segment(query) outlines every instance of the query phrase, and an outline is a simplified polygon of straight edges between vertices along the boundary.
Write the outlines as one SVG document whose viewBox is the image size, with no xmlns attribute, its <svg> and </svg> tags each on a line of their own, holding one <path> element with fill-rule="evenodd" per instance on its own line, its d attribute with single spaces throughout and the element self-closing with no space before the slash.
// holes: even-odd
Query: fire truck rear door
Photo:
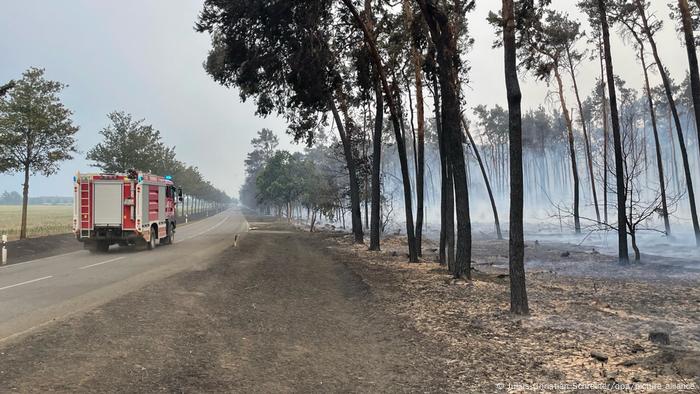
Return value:
<svg viewBox="0 0 700 394">
<path fill-rule="evenodd" d="M 123 200 L 123 186 L 122 182 L 96 181 L 94 184 L 93 204 L 94 214 L 94 226 L 121 226 L 122 222 Z"/>
</svg>

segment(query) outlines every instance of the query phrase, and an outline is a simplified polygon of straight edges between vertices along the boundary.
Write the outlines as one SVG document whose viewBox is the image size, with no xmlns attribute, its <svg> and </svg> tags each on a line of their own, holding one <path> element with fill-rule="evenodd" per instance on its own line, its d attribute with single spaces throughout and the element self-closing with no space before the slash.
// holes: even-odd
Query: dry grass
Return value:
<svg viewBox="0 0 700 394">
<path fill-rule="evenodd" d="M 27 218 L 28 224 L 27 228 L 29 237 L 36 237 L 70 232 L 72 225 L 73 208 L 69 205 L 29 205 L 28 209 Z M 0 234 L 7 234 L 10 239 L 15 239 L 19 236 L 21 220 L 21 206 L 16 206 L 0 205 Z"/>
<path fill-rule="evenodd" d="M 510 392 L 537 391 L 578 391 L 582 386 L 532 386 L 539 384 L 593 384 L 593 392 L 603 391 L 602 385 L 619 388 L 634 386 L 642 391 L 675 392 L 673 385 L 684 384 L 695 393 L 700 387 L 700 294 L 697 280 L 660 280 L 631 275 L 620 275 L 611 259 L 594 253 L 572 252 L 567 262 L 560 261 L 561 248 L 545 245 L 532 245 L 526 249 L 527 259 L 553 262 L 547 269 L 530 269 L 527 277 L 532 315 L 523 319 L 508 314 L 509 304 L 507 269 L 501 265 L 507 254 L 507 243 L 503 241 L 477 241 L 474 245 L 475 274 L 472 282 L 452 281 L 446 270 L 434 262 L 435 254 L 429 253 L 422 264 L 407 264 L 405 241 L 395 237 L 383 240 L 383 252 L 369 252 L 364 245 L 352 245 L 350 236 L 337 238 L 339 248 L 350 255 L 349 264 L 361 274 L 387 309 L 409 321 L 414 328 L 429 337 L 448 346 L 445 354 L 446 370 L 455 391 L 474 392 L 500 391 L 501 387 Z M 647 338 L 650 331 L 659 329 L 671 333 L 671 346 L 652 344 Z M 556 271 L 566 263 L 585 268 L 596 275 L 571 275 Z M 591 351 L 605 355 L 608 359 L 603 364 L 592 357 Z M 435 245 L 427 244 L 424 249 L 429 250 Z"/>
</svg>

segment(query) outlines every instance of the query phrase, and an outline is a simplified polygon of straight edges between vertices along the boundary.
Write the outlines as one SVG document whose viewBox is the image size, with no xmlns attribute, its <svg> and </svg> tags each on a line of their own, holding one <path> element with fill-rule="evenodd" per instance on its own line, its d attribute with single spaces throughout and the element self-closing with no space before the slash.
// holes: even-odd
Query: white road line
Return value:
<svg viewBox="0 0 700 394">
<path fill-rule="evenodd" d="M 206 233 L 220 226 L 230 218 L 231 217 L 227 216 L 221 221 L 215 225 L 206 230 L 186 238 L 180 240 L 176 240 L 175 243 L 177 243 L 190 239 L 197 237 Z"/>
<path fill-rule="evenodd" d="M 48 256 L 43 258 L 27 261 L 18 263 L 10 264 L 4 266 L 0 266 L 0 269 L 6 269 L 15 267 L 46 260 L 71 255 L 83 252 L 85 251 L 81 250 L 83 249 L 75 251 L 66 253 L 52 256 Z"/>
<path fill-rule="evenodd" d="M 36 282 L 43 280 L 52 278 L 54 276 L 47 276 L 45 277 L 39 278 L 23 282 L 12 285 L 7 286 L 3 287 L 0 288 L 0 291 L 12 288 L 19 286 L 28 284 Z"/>
<path fill-rule="evenodd" d="M 93 267 L 109 263 L 120 260 L 121 260 L 127 257 L 125 256 L 120 257 L 116 258 L 101 262 L 96 263 L 81 267 L 78 269 L 84 269 Z"/>
</svg>

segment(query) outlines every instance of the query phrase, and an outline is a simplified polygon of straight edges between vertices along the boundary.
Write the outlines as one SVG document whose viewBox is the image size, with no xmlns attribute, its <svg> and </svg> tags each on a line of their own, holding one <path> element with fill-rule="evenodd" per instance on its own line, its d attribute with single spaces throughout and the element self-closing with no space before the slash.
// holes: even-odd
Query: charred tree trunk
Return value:
<svg viewBox="0 0 700 394">
<path fill-rule="evenodd" d="M 370 245 L 369 249 L 377 251 L 380 250 L 381 216 L 380 210 L 381 206 L 381 182 L 380 178 L 381 162 L 382 139 L 383 119 L 383 97 L 381 89 L 378 84 L 375 85 L 376 109 L 373 139 L 372 174 L 372 194 L 371 211 L 370 238 Z"/>
<path fill-rule="evenodd" d="M 595 179 L 593 167 L 593 162 L 586 121 L 580 96 L 570 49 L 567 47 L 567 53 L 569 68 L 573 84 L 575 95 L 577 102 L 584 140 L 589 174 L 592 192 L 593 202 L 596 214 L 597 221 L 600 222 L 601 218 L 598 203 L 597 193 L 595 185 Z"/>
<path fill-rule="evenodd" d="M 442 102 L 442 133 L 445 140 L 448 165 L 453 177 L 457 224 L 456 259 L 453 274 L 455 278 L 464 277 L 471 280 L 471 227 L 469 207 L 469 201 L 463 143 L 460 122 L 460 109 L 458 79 L 458 68 L 455 60 L 458 55 L 453 26 L 447 15 L 433 3 L 425 0 L 419 0 L 422 13 L 430 29 L 432 40 L 435 45 Z"/>
<path fill-rule="evenodd" d="M 413 40 L 411 40 L 411 57 L 413 68 L 416 94 L 417 140 L 417 147 L 414 142 L 414 149 L 416 157 L 416 229 L 416 246 L 419 257 L 422 254 L 422 235 L 424 216 L 424 206 L 425 160 L 424 156 L 425 126 L 423 87 L 422 62 L 422 56 Z M 410 32 L 412 20 L 412 14 L 408 0 L 403 0 L 406 29 Z"/>
<path fill-rule="evenodd" d="M 615 158 L 616 188 L 617 201 L 618 225 L 619 262 L 622 264 L 628 264 L 629 260 L 627 239 L 625 203 L 626 203 L 624 166 L 621 139 L 619 118 L 611 51 L 610 47 L 609 30 L 605 0 L 598 0 L 598 7 L 601 20 L 608 87 L 612 123 Z"/>
<path fill-rule="evenodd" d="M 344 4 L 353 16 L 354 20 L 358 23 L 362 30 L 364 35 L 365 41 L 369 48 L 373 64 L 376 70 L 386 96 L 387 103 L 390 111 L 392 123 L 396 139 L 401 169 L 404 194 L 405 215 L 409 255 L 409 259 L 412 263 L 418 261 L 414 228 L 412 204 L 412 197 L 407 155 L 405 144 L 401 131 L 399 116 L 399 112 L 395 103 L 393 97 L 374 38 L 351 0 L 342 0 Z"/>
<path fill-rule="evenodd" d="M 497 235 L 497 239 L 502 240 L 503 238 L 497 209 L 495 201 L 486 169 L 484 165 L 480 154 L 477 146 L 469 130 L 466 121 L 462 117 L 462 124 L 465 132 L 471 145 L 480 168 L 488 194 L 493 212 L 495 227 Z"/>
<path fill-rule="evenodd" d="M 502 13 L 504 20 L 503 39 L 504 51 L 505 79 L 508 99 L 509 121 L 510 178 L 510 210 L 509 261 L 511 313 L 522 315 L 529 314 L 529 308 L 525 280 L 524 257 L 523 210 L 523 190 L 522 133 L 521 102 L 522 97 L 518 78 L 517 67 L 515 29 L 515 21 L 513 0 L 502 0 Z"/>
<path fill-rule="evenodd" d="M 441 170 L 441 225 L 439 251 L 439 263 L 444 266 L 447 262 L 447 254 L 446 254 L 448 234 L 453 232 L 455 228 L 447 226 L 448 220 L 448 211 L 452 211 L 453 203 L 448 198 L 448 194 L 452 196 L 452 191 L 448 189 L 448 185 L 451 185 L 450 179 L 448 175 L 446 154 L 445 152 L 440 110 L 440 101 L 437 78 L 437 74 L 432 76 L 433 96 L 436 128 L 437 130 L 439 151 Z M 451 208 L 448 210 L 448 202 Z"/>
<path fill-rule="evenodd" d="M 600 48 L 599 50 L 600 66 L 603 102 L 602 101 L 603 123 L 603 197 L 604 223 L 608 224 L 608 148 L 609 144 L 608 139 L 609 134 L 608 125 L 608 105 L 605 91 L 606 87 L 604 64 L 604 50 L 602 42 L 602 35 L 601 35 L 599 44 Z"/>
<path fill-rule="evenodd" d="M 634 252 L 634 261 L 638 263 L 641 259 L 641 255 L 637 243 L 636 235 L 636 231 L 632 229 L 630 231 L 630 235 L 632 247 Z"/>
<path fill-rule="evenodd" d="M 695 235 L 696 245 L 700 247 L 700 226 L 697 213 L 694 190 L 691 176 L 689 160 L 679 114 L 672 94 L 671 83 L 661 61 L 653 35 L 650 30 L 644 7 L 640 0 L 635 0 L 636 2 L 638 11 L 642 20 L 644 31 L 650 44 L 655 61 L 659 72 L 661 76 L 664 88 L 673 117 L 678 137 L 683 163 L 692 221 Z"/>
<path fill-rule="evenodd" d="M 679 0 L 679 7 L 681 15 L 683 29 L 689 64 L 689 71 L 691 83 L 691 89 L 698 140 L 700 142 L 700 76 L 694 35 L 693 31 L 692 20 L 687 0 Z"/>
<path fill-rule="evenodd" d="M 559 64 L 554 64 L 554 72 L 558 87 L 559 98 L 566 125 L 568 136 L 569 151 L 570 155 L 573 179 L 574 197 L 574 223 L 575 231 L 577 234 L 581 232 L 579 206 L 580 202 L 579 189 L 579 179 L 574 141 L 573 125 L 570 113 L 565 100 L 563 82 L 559 70 Z"/>
<path fill-rule="evenodd" d="M 355 243 L 363 243 L 363 236 L 361 212 L 360 207 L 359 186 L 356 169 L 355 160 L 352 151 L 352 143 L 348 134 L 347 134 L 334 100 L 330 100 L 330 107 L 335 120 L 343 147 L 346 164 L 348 170 L 350 191 L 351 207 L 352 227 Z"/>
<path fill-rule="evenodd" d="M 671 231 L 669 219 L 666 192 L 666 182 L 664 172 L 662 157 L 661 146 L 659 137 L 655 107 L 651 91 L 648 72 L 648 67 L 645 58 L 643 41 L 634 33 L 640 48 L 640 53 L 639 55 L 643 70 L 646 94 L 650 113 L 655 146 L 657 166 L 661 197 L 662 207 L 662 216 L 664 221 L 665 231 L 666 235 L 670 235 Z M 633 235 L 633 248 L 636 241 Z M 635 255 L 638 253 L 635 249 Z"/>
</svg>

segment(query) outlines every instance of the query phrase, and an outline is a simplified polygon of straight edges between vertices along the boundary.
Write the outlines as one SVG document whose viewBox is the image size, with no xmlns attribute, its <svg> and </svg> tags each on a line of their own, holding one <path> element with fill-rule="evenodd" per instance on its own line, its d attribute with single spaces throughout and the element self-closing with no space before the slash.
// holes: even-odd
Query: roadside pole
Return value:
<svg viewBox="0 0 700 394">
<path fill-rule="evenodd" d="M 2 236 L 2 246 L 1 259 L 2 265 L 5 265 L 7 262 L 7 250 L 6 246 L 7 242 L 7 236 L 8 235 L 4 234 Z"/>
</svg>

